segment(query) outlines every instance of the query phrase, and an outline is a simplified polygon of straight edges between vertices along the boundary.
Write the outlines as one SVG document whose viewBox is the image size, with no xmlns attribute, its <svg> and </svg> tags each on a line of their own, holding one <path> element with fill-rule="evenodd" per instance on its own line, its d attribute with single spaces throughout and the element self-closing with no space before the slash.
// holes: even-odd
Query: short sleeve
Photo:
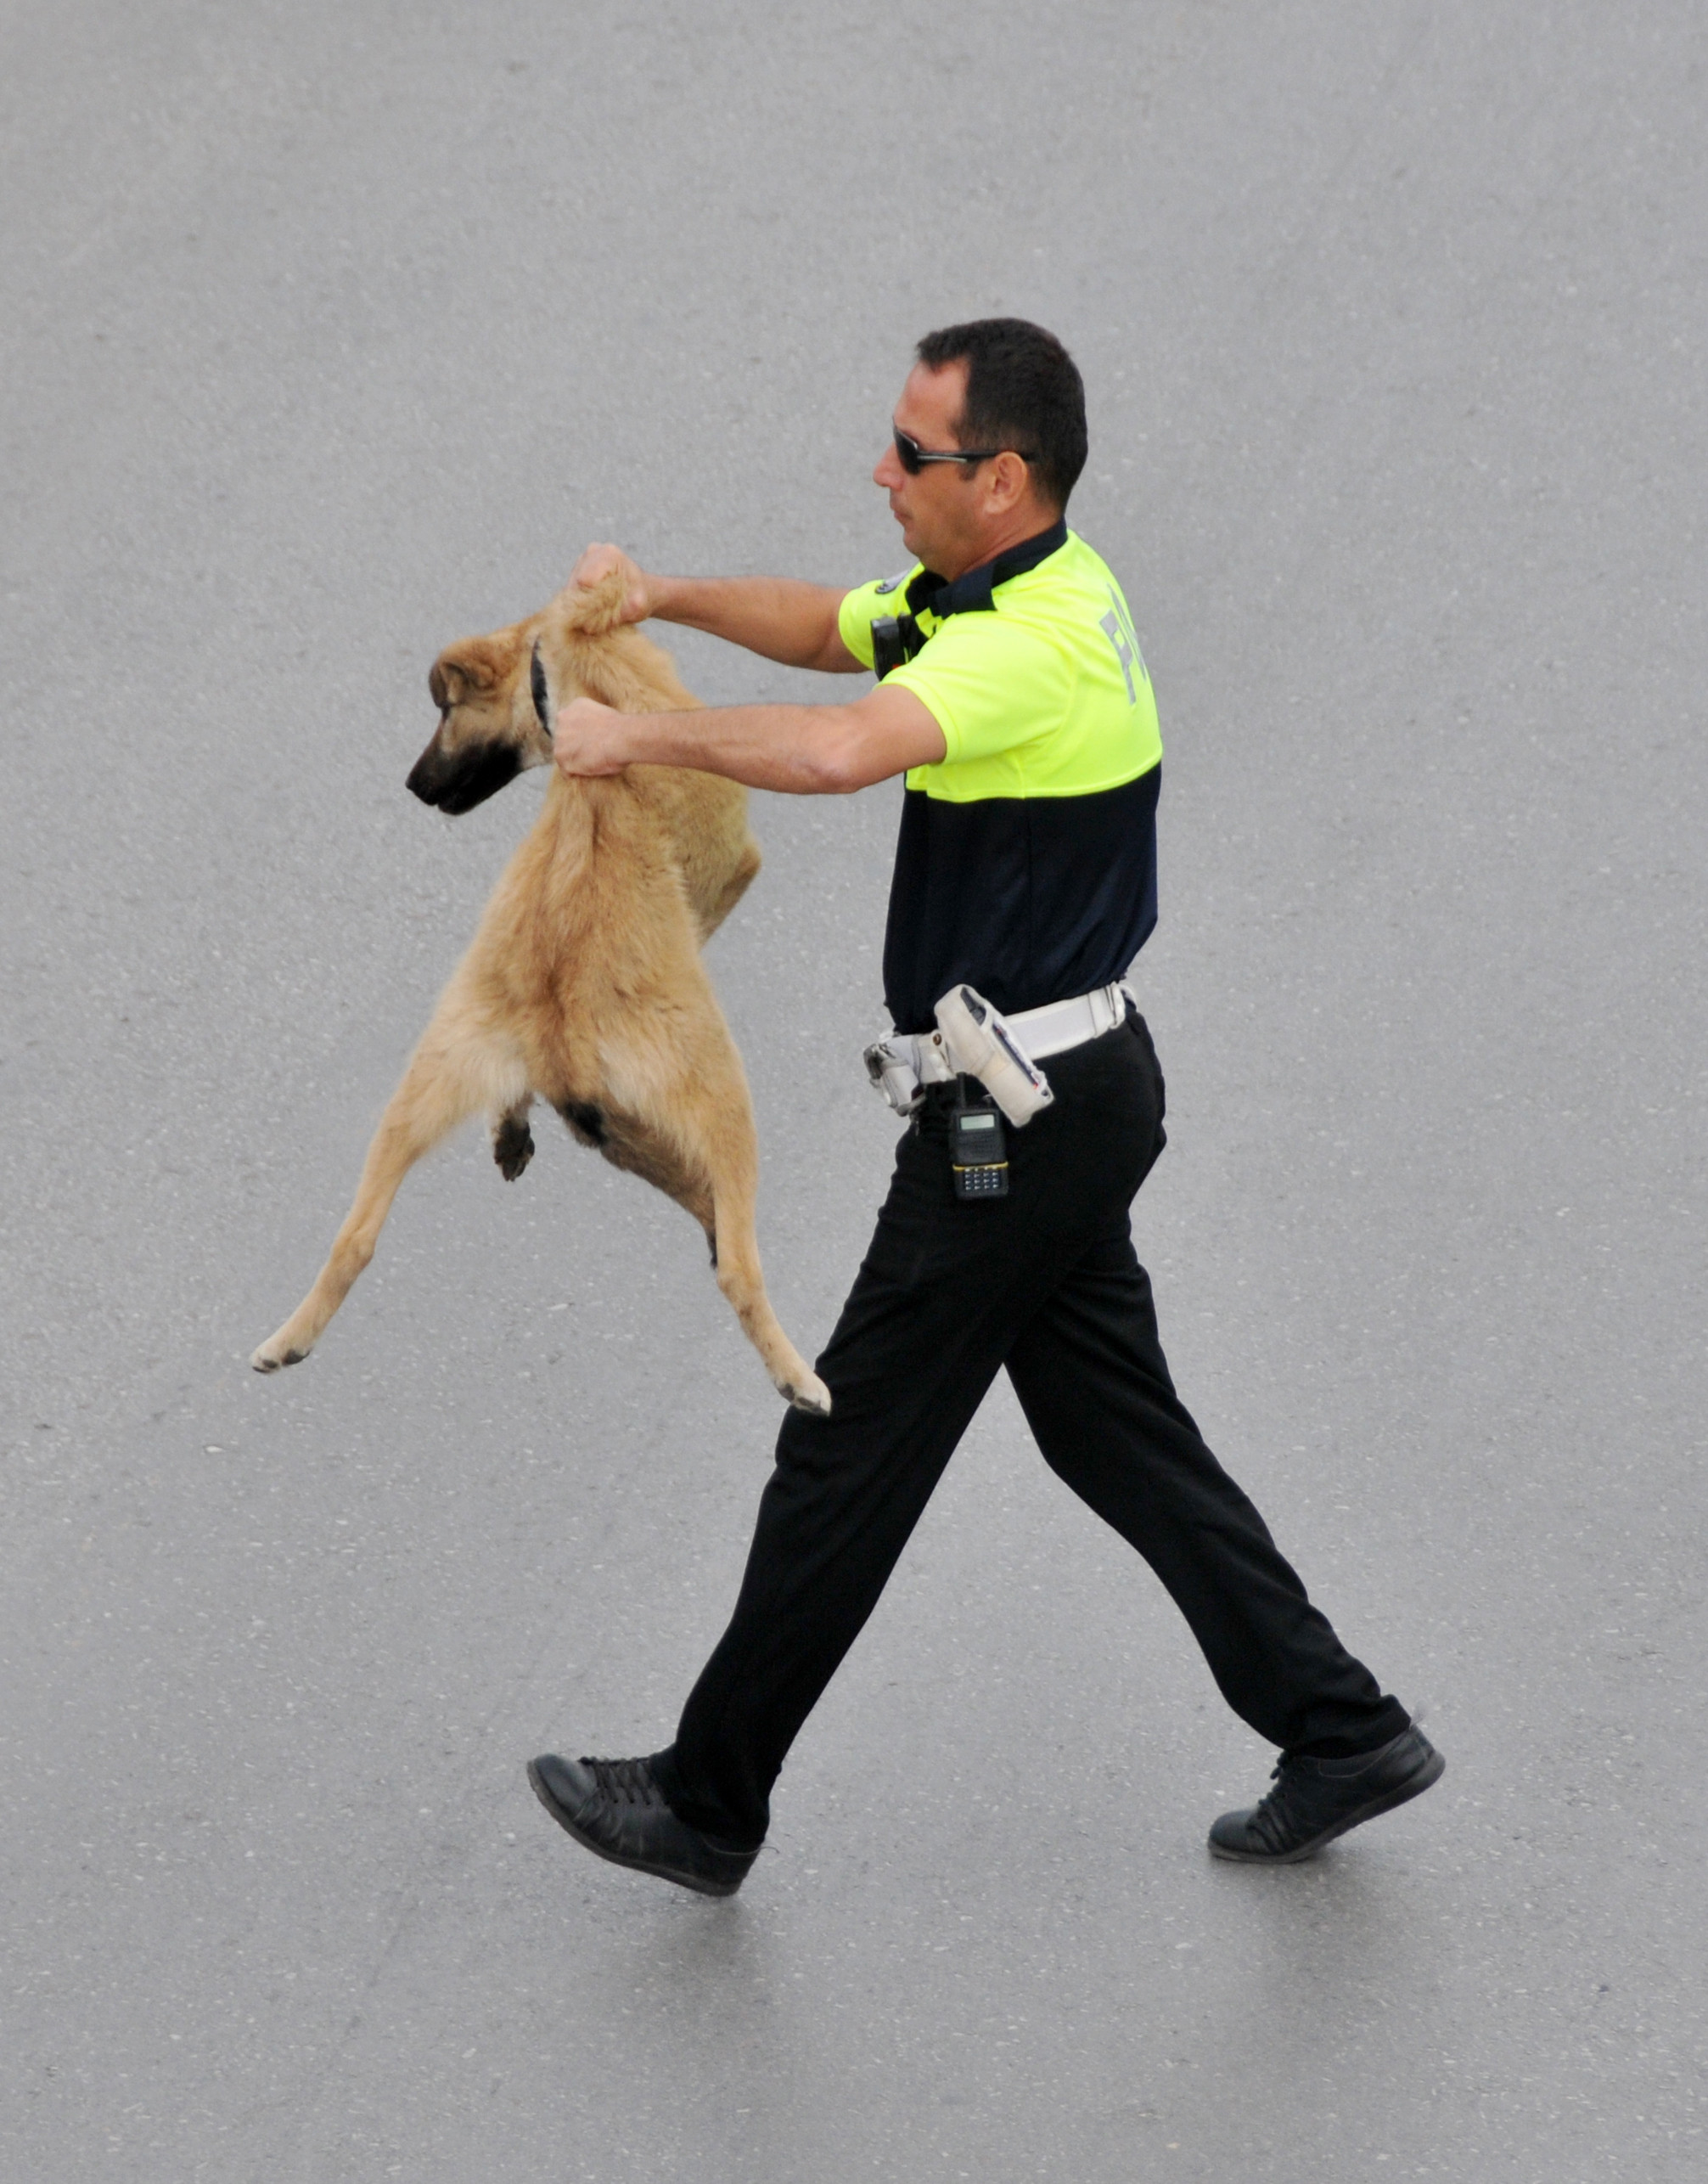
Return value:
<svg viewBox="0 0 1708 2184">
<path fill-rule="evenodd" d="M 905 611 L 905 587 L 919 567 L 918 564 L 900 576 L 885 580 L 875 580 L 846 594 L 840 605 L 838 616 L 839 633 L 846 650 L 868 669 L 874 667 L 873 622 Z"/>
<path fill-rule="evenodd" d="M 993 757 L 1059 728 L 1067 713 L 1074 691 L 1075 672 L 1065 653 L 1037 629 L 998 613 L 964 612 L 943 622 L 917 657 L 892 671 L 885 684 L 907 687 L 920 698 L 943 730 L 950 766 Z"/>
</svg>

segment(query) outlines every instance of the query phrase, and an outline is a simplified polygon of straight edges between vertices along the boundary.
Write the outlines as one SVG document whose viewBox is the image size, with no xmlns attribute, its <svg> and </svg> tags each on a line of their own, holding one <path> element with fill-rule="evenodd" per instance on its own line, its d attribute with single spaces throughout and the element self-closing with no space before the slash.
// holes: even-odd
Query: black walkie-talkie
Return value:
<svg viewBox="0 0 1708 2184">
<path fill-rule="evenodd" d="M 1009 1173 L 1002 1117 L 993 1105 L 956 1107 L 950 1115 L 950 1144 L 955 1195 L 958 1200 L 984 1200 L 1009 1195 Z"/>
</svg>

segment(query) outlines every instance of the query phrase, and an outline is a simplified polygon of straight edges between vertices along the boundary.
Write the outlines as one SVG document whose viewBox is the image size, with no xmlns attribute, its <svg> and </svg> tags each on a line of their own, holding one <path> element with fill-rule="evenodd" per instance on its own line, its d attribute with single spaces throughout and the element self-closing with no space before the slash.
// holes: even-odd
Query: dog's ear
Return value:
<svg viewBox="0 0 1708 2184">
<path fill-rule="evenodd" d="M 520 650 L 520 638 L 513 632 L 500 634 L 466 639 L 445 648 L 430 672 L 430 691 L 435 704 L 442 712 L 471 696 L 487 693 L 497 688 L 516 667 Z"/>
</svg>

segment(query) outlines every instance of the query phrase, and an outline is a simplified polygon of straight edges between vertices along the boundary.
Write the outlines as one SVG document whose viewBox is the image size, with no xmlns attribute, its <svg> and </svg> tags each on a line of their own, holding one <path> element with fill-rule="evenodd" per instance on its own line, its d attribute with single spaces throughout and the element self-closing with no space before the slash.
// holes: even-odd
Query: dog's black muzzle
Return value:
<svg viewBox="0 0 1708 2184">
<path fill-rule="evenodd" d="M 452 815 L 463 815 L 493 795 L 521 771 L 520 755 L 508 742 L 484 742 L 446 757 L 430 743 L 407 776 L 407 787 L 423 802 Z"/>
</svg>

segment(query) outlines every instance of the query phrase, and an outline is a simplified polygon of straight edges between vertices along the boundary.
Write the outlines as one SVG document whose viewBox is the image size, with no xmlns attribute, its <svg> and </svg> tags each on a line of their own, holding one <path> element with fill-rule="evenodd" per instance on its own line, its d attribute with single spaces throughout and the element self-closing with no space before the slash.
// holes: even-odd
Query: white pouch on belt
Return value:
<svg viewBox="0 0 1708 2184">
<path fill-rule="evenodd" d="M 1054 1098 L 1047 1078 L 1026 1054 L 1017 1036 L 999 1013 L 970 986 L 958 985 L 936 1002 L 935 1012 L 944 1048 L 954 1070 L 981 1082 L 1009 1122 L 1021 1128 Z"/>
</svg>

